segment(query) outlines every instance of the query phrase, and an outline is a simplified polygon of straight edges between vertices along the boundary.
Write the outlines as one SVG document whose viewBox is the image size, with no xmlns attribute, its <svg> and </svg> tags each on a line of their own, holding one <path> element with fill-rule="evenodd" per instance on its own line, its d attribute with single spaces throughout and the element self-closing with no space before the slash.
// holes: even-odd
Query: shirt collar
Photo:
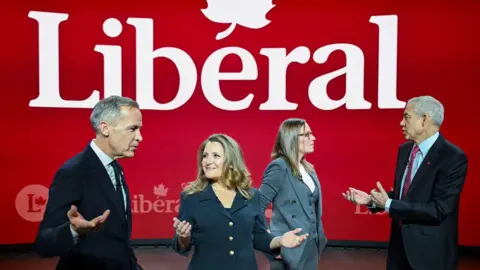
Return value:
<svg viewBox="0 0 480 270">
<path fill-rule="evenodd" d="M 110 157 L 104 152 L 96 145 L 95 140 L 92 140 L 90 144 L 90 145 L 92 149 L 96 154 L 104 166 L 106 166 L 110 164 L 110 163 L 114 160 Z"/>
<path fill-rule="evenodd" d="M 424 155 L 422 156 L 426 156 L 428 152 L 438 138 L 439 137 L 439 133 L 438 130 L 435 134 L 428 138 L 418 145 L 420 152 Z"/>
</svg>

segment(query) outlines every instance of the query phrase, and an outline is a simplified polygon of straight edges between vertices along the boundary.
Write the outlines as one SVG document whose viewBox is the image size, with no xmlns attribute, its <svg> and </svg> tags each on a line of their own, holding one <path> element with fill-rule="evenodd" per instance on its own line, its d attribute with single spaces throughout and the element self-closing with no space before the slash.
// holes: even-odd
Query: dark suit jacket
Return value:
<svg viewBox="0 0 480 270">
<path fill-rule="evenodd" d="M 306 210 L 309 203 L 309 197 L 307 193 L 300 189 L 298 185 L 304 185 L 299 178 L 294 175 L 289 164 L 282 158 L 277 158 L 268 165 L 264 173 L 262 183 L 260 187 L 261 199 L 261 209 L 263 214 L 271 201 L 273 205 L 272 216 L 270 223 L 270 230 L 272 234 L 279 235 L 297 228 L 302 228 L 301 234 L 310 232 L 313 223 Z M 316 174 L 311 174 L 312 179 L 320 193 L 316 208 L 317 209 L 316 218 L 319 246 L 319 255 L 320 257 L 327 244 L 327 239 L 324 232 L 322 220 L 322 196 L 320 183 Z M 292 268 L 298 268 L 305 251 L 306 243 L 304 243 L 296 249 L 281 249 L 282 259 Z"/>
<path fill-rule="evenodd" d="M 270 243 L 273 238 L 266 230 L 264 216 L 260 211 L 260 197 L 257 190 L 251 189 L 253 196 L 250 200 L 246 200 L 238 191 L 231 208 L 226 210 L 216 196 L 210 184 L 209 184 L 204 191 L 189 195 L 182 192 L 178 220 L 185 220 L 192 224 L 192 235 L 190 239 L 190 244 L 185 250 L 179 247 L 177 234 L 173 240 L 173 250 L 186 257 L 193 246 L 194 252 L 188 268 L 192 270 L 226 270 L 253 270 L 257 269 L 256 259 L 254 249 L 270 252 Z"/>
<path fill-rule="evenodd" d="M 60 256 L 56 269 L 79 269 L 125 270 L 136 269 L 136 258 L 133 251 L 130 240 L 132 221 L 128 186 L 125 185 L 127 196 L 127 220 L 125 220 L 124 211 L 115 203 L 114 196 L 115 189 L 105 168 L 100 160 L 91 147 L 87 146 L 85 150 L 66 162 L 57 172 L 50 187 L 48 202 L 44 216 L 39 228 L 34 247 L 35 251 L 42 257 Z M 80 238 L 76 246 L 71 232 L 67 213 L 71 205 L 75 205 L 86 220 L 90 220 L 102 214 L 106 209 L 112 210 L 100 232 L 92 232 Z"/>
<path fill-rule="evenodd" d="M 392 219 L 388 264 L 393 265 L 399 253 L 397 249 L 402 248 L 398 236 L 402 235 L 406 255 L 411 266 L 415 269 L 450 270 L 457 270 L 458 258 L 457 248 L 458 244 L 458 221 L 460 196 L 466 176 L 468 162 L 465 153 L 459 148 L 446 140 L 440 135 L 427 154 L 415 175 L 404 200 L 399 200 L 402 179 L 413 145 L 411 141 L 404 144 L 399 148 L 394 185 L 394 191 L 389 193 L 390 198 L 393 199 L 388 213 Z"/>
</svg>

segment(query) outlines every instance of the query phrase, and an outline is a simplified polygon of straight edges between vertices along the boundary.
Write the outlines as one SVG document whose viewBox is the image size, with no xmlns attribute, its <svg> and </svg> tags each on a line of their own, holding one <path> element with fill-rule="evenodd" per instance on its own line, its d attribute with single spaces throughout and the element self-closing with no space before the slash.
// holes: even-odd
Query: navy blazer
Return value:
<svg viewBox="0 0 480 270">
<path fill-rule="evenodd" d="M 392 200 L 388 214 L 392 218 L 387 267 L 393 266 L 399 254 L 404 250 L 411 266 L 416 269 L 453 270 L 458 268 L 458 224 L 460 196 L 464 186 L 468 167 L 468 159 L 465 153 L 459 147 L 448 141 L 441 134 L 428 152 L 412 180 L 411 185 L 404 199 L 399 198 L 402 187 L 402 179 L 409 161 L 409 157 L 414 143 L 409 141 L 400 146 L 398 153 L 394 183 L 394 191 L 387 193 Z M 372 212 L 382 211 L 384 209 L 372 208 Z"/>
<path fill-rule="evenodd" d="M 254 248 L 271 254 L 270 243 L 274 237 L 266 231 L 265 218 L 260 209 L 260 196 L 258 190 L 252 188 L 250 192 L 253 196 L 250 200 L 246 200 L 238 191 L 235 197 L 231 209 L 226 209 L 217 198 L 210 183 L 205 190 L 191 195 L 182 194 L 178 219 L 187 221 L 193 226 L 189 246 L 184 249 L 180 249 L 177 234 L 173 240 L 173 250 L 186 257 L 193 246 L 194 252 L 188 268 L 192 270 L 200 269 L 217 270 L 256 270 L 257 266 Z"/>
<path fill-rule="evenodd" d="M 56 269 L 61 270 L 87 269 L 92 270 L 122 270 L 141 269 L 137 262 L 130 240 L 132 221 L 128 187 L 125 182 L 125 187 L 127 195 L 127 219 L 125 219 L 123 207 L 116 203 L 114 197 L 115 189 L 105 168 L 89 144 L 86 149 L 69 160 L 58 170 L 50 187 L 48 203 L 34 243 L 34 250 L 42 257 L 60 256 Z M 104 210 L 111 209 L 110 214 L 100 231 L 89 233 L 79 239 L 77 245 L 74 242 L 67 213 L 73 204 L 87 221 L 103 214 Z"/>
</svg>

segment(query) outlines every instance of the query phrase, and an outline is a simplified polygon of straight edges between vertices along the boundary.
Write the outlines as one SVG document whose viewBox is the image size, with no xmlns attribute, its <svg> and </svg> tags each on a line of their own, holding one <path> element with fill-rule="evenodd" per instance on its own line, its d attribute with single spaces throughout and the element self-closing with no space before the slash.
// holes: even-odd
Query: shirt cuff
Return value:
<svg viewBox="0 0 480 270">
<path fill-rule="evenodd" d="M 390 199 L 387 199 L 385 206 L 385 211 L 388 212 L 389 212 L 390 207 L 392 200 L 393 199 L 388 198 Z"/>
<path fill-rule="evenodd" d="M 73 239 L 75 244 L 77 244 L 79 236 L 79 234 L 73 230 L 74 229 L 70 226 L 72 225 L 69 226 L 72 234 Z"/>
</svg>

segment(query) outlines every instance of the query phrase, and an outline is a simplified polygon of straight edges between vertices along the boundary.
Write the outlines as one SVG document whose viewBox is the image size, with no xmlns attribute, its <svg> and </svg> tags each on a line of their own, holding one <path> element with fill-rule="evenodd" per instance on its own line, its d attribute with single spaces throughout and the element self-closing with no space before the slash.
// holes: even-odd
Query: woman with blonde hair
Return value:
<svg viewBox="0 0 480 270">
<path fill-rule="evenodd" d="M 250 176 L 245 164 L 242 151 L 236 141 L 227 135 L 219 134 L 214 134 L 202 143 L 198 152 L 198 172 L 197 179 L 185 187 L 181 195 L 179 215 L 174 220 L 175 236 L 173 240 L 173 249 L 181 255 L 187 256 L 193 246 L 194 250 L 188 269 L 228 270 L 253 270 L 257 269 L 256 259 L 254 249 L 273 254 L 282 247 L 287 248 L 298 247 L 309 235 L 296 235 L 302 230 L 297 228 L 286 232 L 281 236 L 274 237 L 266 231 L 266 220 L 260 209 L 260 197 L 258 191 L 252 188 Z"/>
<path fill-rule="evenodd" d="M 322 214 L 322 206 L 320 184 L 312 164 L 307 161 L 305 156 L 314 151 L 314 144 L 315 138 L 308 124 L 304 119 L 291 118 L 284 121 L 280 126 L 271 156 L 272 160 L 268 165 L 264 173 L 261 186 L 259 190 L 261 195 L 261 210 L 263 214 L 271 202 L 272 204 L 272 217 L 270 223 L 270 230 L 273 235 L 280 235 L 294 228 L 301 227 L 309 236 L 297 249 L 282 249 L 280 258 L 271 258 L 271 269 L 285 269 L 316 270 L 319 258 L 325 247 L 327 242 L 324 232 L 321 218 Z"/>
</svg>

